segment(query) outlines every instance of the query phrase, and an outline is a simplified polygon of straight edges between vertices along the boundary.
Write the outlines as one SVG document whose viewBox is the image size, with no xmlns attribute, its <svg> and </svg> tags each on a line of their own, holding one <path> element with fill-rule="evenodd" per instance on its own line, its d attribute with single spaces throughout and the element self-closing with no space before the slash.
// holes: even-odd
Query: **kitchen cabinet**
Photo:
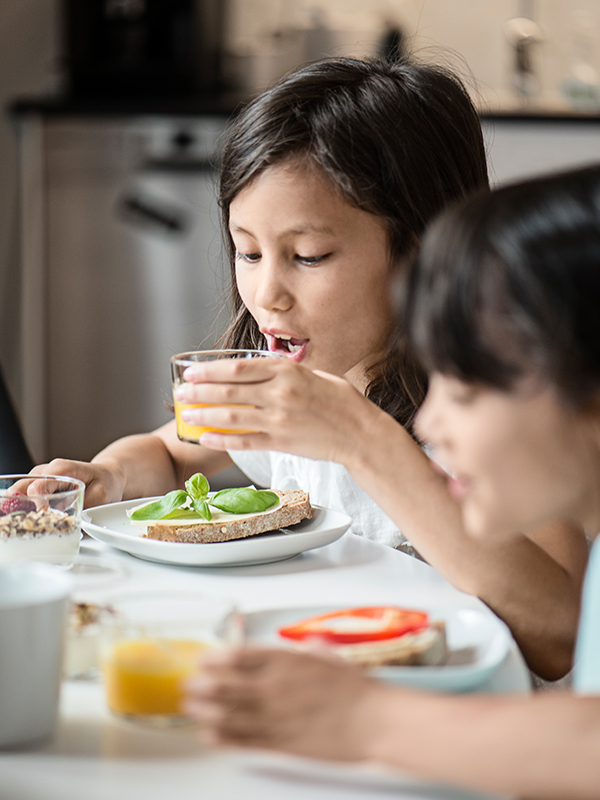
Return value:
<svg viewBox="0 0 600 800">
<path fill-rule="evenodd" d="M 491 115 L 483 117 L 482 124 L 488 154 L 491 184 L 500 184 L 563 169 L 573 168 L 600 161 L 600 117 L 576 117 L 570 118 L 532 115 L 528 116 Z"/>
</svg>

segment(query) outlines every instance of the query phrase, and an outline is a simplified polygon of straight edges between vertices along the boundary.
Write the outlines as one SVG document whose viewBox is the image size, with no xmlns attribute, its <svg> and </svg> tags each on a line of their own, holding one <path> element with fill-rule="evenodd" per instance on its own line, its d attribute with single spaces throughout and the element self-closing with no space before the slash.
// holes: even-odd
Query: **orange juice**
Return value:
<svg viewBox="0 0 600 800">
<path fill-rule="evenodd" d="M 183 440 L 198 443 L 201 435 L 206 432 L 231 433 L 248 433 L 251 431 L 243 430 L 220 429 L 202 426 L 196 426 L 186 423 L 181 417 L 181 412 L 183 409 L 192 408 L 206 407 L 211 404 L 189 404 L 181 403 L 174 399 L 174 405 L 178 437 Z M 238 407 L 247 408 L 253 407 L 248 405 L 241 405 Z"/>
<path fill-rule="evenodd" d="M 197 671 L 200 654 L 211 646 L 200 641 L 168 639 L 117 640 L 112 646 L 110 654 L 103 664 L 108 706 L 115 713 L 127 715 L 152 715 L 181 716 L 182 681 Z"/>
</svg>

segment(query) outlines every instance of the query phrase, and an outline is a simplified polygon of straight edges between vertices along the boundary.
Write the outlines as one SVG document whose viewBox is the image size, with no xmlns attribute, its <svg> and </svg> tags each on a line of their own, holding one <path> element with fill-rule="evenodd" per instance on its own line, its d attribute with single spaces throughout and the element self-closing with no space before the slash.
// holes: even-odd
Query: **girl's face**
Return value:
<svg viewBox="0 0 600 800">
<path fill-rule="evenodd" d="M 240 296 L 267 340 L 269 349 L 311 368 L 347 376 L 359 389 L 364 387 L 364 371 L 381 351 L 392 325 L 391 274 L 387 232 L 381 219 L 349 204 L 323 173 L 292 162 L 269 167 L 233 199 L 230 208 L 230 232 L 236 248 L 236 277 Z"/>
<path fill-rule="evenodd" d="M 455 378 L 436 373 L 431 378 L 428 395 L 418 415 L 417 428 L 420 436 L 434 446 L 436 458 L 453 476 L 449 481 L 450 491 L 461 504 L 466 529 L 474 535 L 507 535 L 559 519 L 580 521 L 593 535 L 600 529 L 600 421 L 597 416 L 569 410 L 558 399 L 553 389 L 525 386 L 509 393 L 466 384 Z"/>
</svg>

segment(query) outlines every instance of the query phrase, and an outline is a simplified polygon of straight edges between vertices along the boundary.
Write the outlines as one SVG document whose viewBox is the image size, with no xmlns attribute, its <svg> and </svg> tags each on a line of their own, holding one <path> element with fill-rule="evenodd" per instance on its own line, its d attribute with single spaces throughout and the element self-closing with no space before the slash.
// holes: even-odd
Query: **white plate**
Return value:
<svg viewBox="0 0 600 800">
<path fill-rule="evenodd" d="M 510 646 L 510 634 L 504 623 L 488 611 L 472 609 L 429 609 L 420 607 L 419 610 L 428 611 L 431 620 L 445 620 L 449 655 L 448 663 L 442 666 L 384 667 L 371 669 L 372 674 L 391 683 L 408 684 L 425 689 L 444 691 L 468 691 L 474 689 L 486 680 L 500 666 L 507 654 Z M 290 646 L 278 634 L 278 629 L 314 615 L 338 610 L 330 607 L 308 607 L 259 611 L 245 614 L 247 640 L 267 646 Z"/>
<path fill-rule="evenodd" d="M 177 565 L 200 566 L 228 566 L 258 564 L 286 559 L 308 550 L 324 546 L 340 538 L 350 525 L 351 519 L 345 514 L 315 505 L 313 517 L 288 528 L 241 539 L 218 543 L 178 543 L 148 539 L 143 536 L 144 529 L 130 524 L 126 511 L 140 505 L 140 499 L 89 508 L 83 512 L 82 527 L 90 536 L 114 547 L 146 560 Z M 147 498 L 148 502 L 159 498 Z"/>
</svg>

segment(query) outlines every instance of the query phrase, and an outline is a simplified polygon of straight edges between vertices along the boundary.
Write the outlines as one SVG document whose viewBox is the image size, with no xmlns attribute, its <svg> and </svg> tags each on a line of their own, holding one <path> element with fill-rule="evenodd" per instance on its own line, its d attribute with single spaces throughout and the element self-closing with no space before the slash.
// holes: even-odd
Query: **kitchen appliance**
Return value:
<svg viewBox="0 0 600 800">
<path fill-rule="evenodd" d="M 217 93 L 220 89 L 220 56 L 226 3 L 222 0 L 63 0 L 65 62 L 70 90 L 74 96 L 178 96 L 199 93 Z"/>
<path fill-rule="evenodd" d="M 150 430 L 173 418 L 167 406 L 172 401 L 169 357 L 176 353 L 214 346 L 229 317 L 224 301 L 227 266 L 224 262 L 215 192 L 216 173 L 210 156 L 228 118 L 211 116 L 94 118 L 74 116 L 44 117 L 35 154 L 26 147 L 35 129 L 26 122 L 23 133 L 23 230 L 28 232 L 23 261 L 23 423 L 27 440 L 37 463 L 58 456 L 87 460 L 116 437 Z"/>
</svg>

